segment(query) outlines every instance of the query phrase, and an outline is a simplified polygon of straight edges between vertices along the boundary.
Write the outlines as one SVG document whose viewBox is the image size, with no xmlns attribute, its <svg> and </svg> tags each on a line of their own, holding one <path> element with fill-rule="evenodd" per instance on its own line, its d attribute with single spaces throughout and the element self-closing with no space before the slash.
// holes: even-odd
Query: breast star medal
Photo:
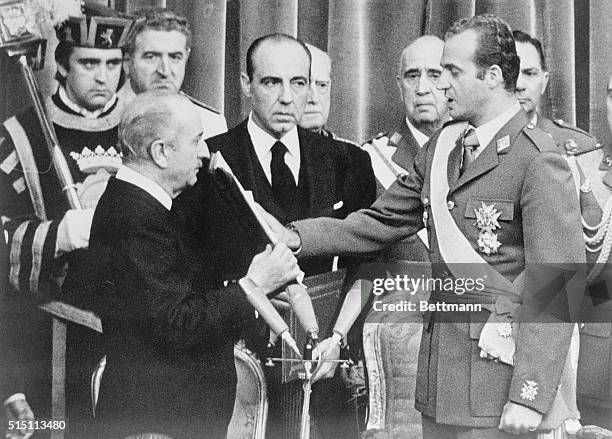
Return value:
<svg viewBox="0 0 612 439">
<path fill-rule="evenodd" d="M 501 245 L 498 239 L 497 234 L 493 232 L 500 227 L 498 219 L 501 214 L 495 207 L 495 203 L 488 205 L 482 202 L 482 206 L 477 209 L 474 209 L 477 219 L 475 224 L 479 229 L 479 235 L 477 243 L 481 252 L 487 255 L 496 254 L 498 249 Z"/>
</svg>

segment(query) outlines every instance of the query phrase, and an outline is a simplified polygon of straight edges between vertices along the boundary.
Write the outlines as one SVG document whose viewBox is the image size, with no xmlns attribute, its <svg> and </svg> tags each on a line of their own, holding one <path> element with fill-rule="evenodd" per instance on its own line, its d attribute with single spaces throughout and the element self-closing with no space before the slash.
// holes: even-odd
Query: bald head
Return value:
<svg viewBox="0 0 612 439">
<path fill-rule="evenodd" d="M 186 98 L 176 93 L 153 90 L 136 96 L 124 110 L 119 127 L 119 140 L 123 151 L 125 164 L 155 181 L 173 197 L 177 195 L 187 186 L 195 184 L 197 171 L 202 165 L 201 159 L 206 152 L 206 146 L 202 139 L 202 127 L 200 117 L 194 105 Z"/>
<path fill-rule="evenodd" d="M 444 42 L 438 37 L 431 35 L 426 35 L 416 39 L 402 51 L 397 78 L 397 82 L 408 120 L 418 129 L 429 136 L 448 119 L 448 112 L 446 106 L 446 100 L 442 91 L 435 88 L 442 71 L 440 64 Z"/>
<path fill-rule="evenodd" d="M 317 132 L 322 129 L 327 122 L 329 115 L 331 96 L 331 59 L 327 53 L 314 46 L 306 43 L 306 45 L 310 51 L 312 59 L 311 68 L 311 87 L 305 111 L 300 123 L 301 127 Z"/>
</svg>

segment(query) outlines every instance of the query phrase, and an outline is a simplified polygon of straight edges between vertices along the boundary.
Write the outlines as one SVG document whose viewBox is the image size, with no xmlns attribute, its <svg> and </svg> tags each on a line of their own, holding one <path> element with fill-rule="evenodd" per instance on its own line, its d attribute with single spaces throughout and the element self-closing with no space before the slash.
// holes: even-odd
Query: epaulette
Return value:
<svg viewBox="0 0 612 439">
<path fill-rule="evenodd" d="M 364 142 L 362 146 L 364 146 L 368 144 L 371 144 L 373 141 L 378 140 L 384 137 L 386 137 L 388 136 L 388 132 L 380 132 L 368 140 Z"/>
<path fill-rule="evenodd" d="M 553 138 L 549 134 L 532 123 L 527 123 L 523 128 L 523 132 L 532 142 L 540 152 L 558 152 L 558 149 Z"/>
<path fill-rule="evenodd" d="M 179 95 L 180 94 L 188 99 L 193 103 L 198 106 L 213 112 L 217 114 L 221 114 L 221 112 L 213 107 L 210 106 L 204 103 L 189 95 L 182 91 L 179 91 Z"/>
<path fill-rule="evenodd" d="M 543 124 L 543 130 L 549 131 L 558 147 L 568 155 L 573 155 L 575 156 L 583 154 L 602 148 L 602 145 L 591 135 L 585 131 L 566 122 L 561 119 L 557 119 L 549 123 Z"/>
</svg>

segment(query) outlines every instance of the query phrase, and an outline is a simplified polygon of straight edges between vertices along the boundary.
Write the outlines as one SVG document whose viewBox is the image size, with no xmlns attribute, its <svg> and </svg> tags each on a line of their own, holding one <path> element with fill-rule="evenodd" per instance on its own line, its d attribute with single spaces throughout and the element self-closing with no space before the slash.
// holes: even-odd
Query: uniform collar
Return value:
<svg viewBox="0 0 612 439">
<path fill-rule="evenodd" d="M 478 148 L 476 154 L 479 155 L 492 140 L 502 127 L 512 119 L 521 109 L 520 104 L 515 100 L 508 110 L 505 111 L 490 121 L 475 129 L 479 143 L 482 148 Z"/>
<path fill-rule="evenodd" d="M 410 121 L 408 117 L 406 117 L 405 120 L 408 127 L 415 139 L 421 148 L 429 139 L 429 136 L 428 136 L 414 126 Z"/>
</svg>

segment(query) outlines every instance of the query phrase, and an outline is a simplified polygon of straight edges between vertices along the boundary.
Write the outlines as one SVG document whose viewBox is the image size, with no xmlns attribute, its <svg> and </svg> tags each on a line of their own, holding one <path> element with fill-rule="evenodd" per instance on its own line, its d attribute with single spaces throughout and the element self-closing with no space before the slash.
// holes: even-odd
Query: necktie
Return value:
<svg viewBox="0 0 612 439">
<path fill-rule="evenodd" d="M 291 171 L 285 162 L 284 158 L 286 153 L 288 152 L 287 148 L 282 142 L 278 141 L 273 146 L 271 150 L 272 156 L 270 170 L 271 168 L 271 174 L 272 188 L 275 199 L 283 209 L 287 210 L 290 206 L 296 191 L 296 187 L 295 180 Z"/>
<path fill-rule="evenodd" d="M 476 151 L 480 145 L 479 144 L 476 134 L 475 129 L 470 127 L 464 135 L 463 140 L 463 157 L 461 169 L 460 174 L 463 174 L 466 169 L 473 163 L 476 158 Z"/>
</svg>

